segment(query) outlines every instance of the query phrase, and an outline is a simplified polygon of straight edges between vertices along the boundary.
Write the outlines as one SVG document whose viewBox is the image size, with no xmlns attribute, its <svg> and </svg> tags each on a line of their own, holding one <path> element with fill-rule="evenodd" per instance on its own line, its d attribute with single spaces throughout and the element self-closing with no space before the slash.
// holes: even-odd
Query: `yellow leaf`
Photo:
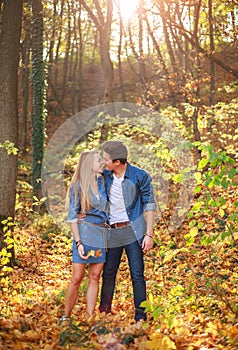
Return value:
<svg viewBox="0 0 238 350">
<path fill-rule="evenodd" d="M 238 278 L 238 273 L 234 272 L 233 272 L 231 277 L 234 278 Z"/>
<path fill-rule="evenodd" d="M 58 344 L 58 342 L 54 342 L 53 344 L 46 344 L 43 350 L 52 350 L 56 349 L 56 348 Z"/>
<path fill-rule="evenodd" d="M 176 349 L 176 346 L 174 342 L 167 336 L 161 335 L 163 334 L 156 332 L 158 333 L 151 334 L 153 335 L 149 338 L 152 340 L 147 341 L 146 344 L 146 349 L 150 350 L 148 349 L 155 350 L 153 349 L 160 350 L 171 350 Z"/>
<path fill-rule="evenodd" d="M 224 288 L 226 290 L 230 291 L 230 286 L 225 282 L 224 281 L 221 285 L 223 289 Z"/>
<path fill-rule="evenodd" d="M 14 344 L 14 350 L 29 350 L 29 344 L 27 341 L 26 343 L 21 341 Z"/>
<path fill-rule="evenodd" d="M 28 340 L 32 341 L 40 339 L 40 333 L 39 333 L 35 331 L 30 330 L 25 333 L 24 334 L 24 338 Z"/>
<path fill-rule="evenodd" d="M 149 293 L 149 299 L 150 303 L 153 303 L 154 302 L 154 298 L 152 293 Z"/>
<path fill-rule="evenodd" d="M 125 295 L 122 295 L 120 299 L 120 300 L 123 304 L 126 300 L 126 299 Z"/>
<path fill-rule="evenodd" d="M 196 237 L 198 233 L 198 228 L 196 227 L 192 227 L 189 232 L 191 237 Z"/>
<path fill-rule="evenodd" d="M 184 329 L 184 321 L 182 319 L 178 319 L 174 318 L 172 322 L 172 324 L 171 328 L 173 327 L 176 333 L 179 333 L 181 329 Z"/>
<path fill-rule="evenodd" d="M 174 255 L 170 253 L 170 254 L 167 253 L 163 261 L 163 263 L 171 261 Z"/>
<path fill-rule="evenodd" d="M 14 334 L 17 338 L 21 338 L 22 337 L 22 333 L 18 330 L 16 329 L 14 330 Z"/>
<path fill-rule="evenodd" d="M 95 251 L 93 250 L 89 250 L 86 256 L 87 258 L 91 256 L 93 256 L 94 258 L 95 254 Z"/>
<path fill-rule="evenodd" d="M 198 183 L 200 181 L 202 176 L 201 173 L 202 172 L 197 172 L 193 174 L 195 175 L 194 176 Z"/>
<path fill-rule="evenodd" d="M 223 217 L 225 213 L 223 209 L 221 207 L 219 210 L 219 214 L 222 218 Z"/>
<path fill-rule="evenodd" d="M 210 322 L 207 323 L 207 327 L 206 331 L 214 335 L 217 335 L 218 334 L 217 327 L 214 323 Z"/>
</svg>

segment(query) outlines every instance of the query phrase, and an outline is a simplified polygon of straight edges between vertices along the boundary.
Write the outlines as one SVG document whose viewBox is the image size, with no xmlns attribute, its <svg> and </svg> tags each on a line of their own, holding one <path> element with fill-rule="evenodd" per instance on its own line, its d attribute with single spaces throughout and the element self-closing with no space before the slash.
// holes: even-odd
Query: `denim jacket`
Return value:
<svg viewBox="0 0 238 350">
<path fill-rule="evenodd" d="M 89 223 L 97 224 L 101 224 L 107 221 L 108 216 L 106 211 L 107 205 L 107 198 L 104 181 L 103 177 L 98 177 L 98 186 L 99 198 L 92 193 L 92 198 L 91 209 L 85 213 L 86 217 L 82 220 Z M 72 185 L 70 189 L 70 196 L 68 213 L 67 222 L 78 222 L 78 214 L 81 210 L 80 199 L 80 188 L 78 183 L 76 183 L 76 186 Z M 77 198 L 75 198 L 75 188 L 77 192 Z"/>
<path fill-rule="evenodd" d="M 152 180 L 149 174 L 144 170 L 135 166 L 134 166 L 127 162 L 127 166 L 126 170 L 122 184 L 122 188 L 125 205 L 128 217 L 130 221 L 135 235 L 138 240 L 141 239 L 146 232 L 146 222 L 144 216 L 144 211 L 152 210 L 156 210 L 156 205 L 153 191 Z M 110 189 L 113 181 L 113 172 L 108 170 L 103 169 L 103 174 L 105 181 L 108 198 L 109 198 Z"/>
</svg>

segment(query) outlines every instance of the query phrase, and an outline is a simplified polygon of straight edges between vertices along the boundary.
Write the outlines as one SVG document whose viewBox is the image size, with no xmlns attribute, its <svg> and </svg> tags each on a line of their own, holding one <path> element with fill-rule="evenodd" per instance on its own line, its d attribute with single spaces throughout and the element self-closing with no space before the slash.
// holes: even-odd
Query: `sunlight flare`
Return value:
<svg viewBox="0 0 238 350">
<path fill-rule="evenodd" d="M 130 18 L 134 15 L 135 15 L 137 9 L 139 5 L 139 0 L 118 0 L 118 7 L 122 17 L 125 19 L 129 19 Z"/>
</svg>

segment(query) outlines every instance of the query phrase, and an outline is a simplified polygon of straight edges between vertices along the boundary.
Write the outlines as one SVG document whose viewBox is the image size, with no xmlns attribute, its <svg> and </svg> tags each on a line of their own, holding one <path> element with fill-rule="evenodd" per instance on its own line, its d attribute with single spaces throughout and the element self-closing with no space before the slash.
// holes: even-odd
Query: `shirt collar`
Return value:
<svg viewBox="0 0 238 350">
<path fill-rule="evenodd" d="M 131 165 L 130 164 L 127 160 L 127 165 L 126 170 L 124 176 L 125 177 L 129 178 L 130 170 Z M 113 178 L 113 171 L 110 171 L 110 177 Z"/>
</svg>

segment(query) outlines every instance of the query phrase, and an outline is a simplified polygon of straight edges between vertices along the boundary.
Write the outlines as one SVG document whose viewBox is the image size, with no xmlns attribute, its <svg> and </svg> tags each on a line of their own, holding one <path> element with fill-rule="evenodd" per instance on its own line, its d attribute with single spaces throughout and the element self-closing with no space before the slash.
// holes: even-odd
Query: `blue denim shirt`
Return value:
<svg viewBox="0 0 238 350">
<path fill-rule="evenodd" d="M 92 193 L 92 198 L 91 209 L 85 213 L 86 217 L 81 221 L 83 221 L 95 224 L 101 224 L 107 221 L 108 216 L 106 211 L 107 205 L 107 198 L 104 181 L 103 177 L 98 177 L 98 186 L 99 198 Z M 67 222 L 78 222 L 78 214 L 81 210 L 80 199 L 80 188 L 78 183 L 76 183 L 76 186 L 72 185 L 70 189 L 70 196 L 68 213 Z M 77 193 L 77 197 L 76 199 L 75 189 L 76 188 Z"/>
<path fill-rule="evenodd" d="M 127 166 L 126 170 L 122 184 L 122 189 L 126 210 L 133 230 L 135 235 L 138 240 L 146 233 L 146 222 L 144 216 L 144 212 L 150 210 L 156 210 L 156 205 L 153 191 L 152 180 L 149 174 L 144 170 L 135 166 L 134 166 L 127 162 Z M 103 174 L 105 181 L 108 198 L 110 193 L 110 189 L 113 182 L 113 172 L 108 170 L 104 169 Z"/>
</svg>

